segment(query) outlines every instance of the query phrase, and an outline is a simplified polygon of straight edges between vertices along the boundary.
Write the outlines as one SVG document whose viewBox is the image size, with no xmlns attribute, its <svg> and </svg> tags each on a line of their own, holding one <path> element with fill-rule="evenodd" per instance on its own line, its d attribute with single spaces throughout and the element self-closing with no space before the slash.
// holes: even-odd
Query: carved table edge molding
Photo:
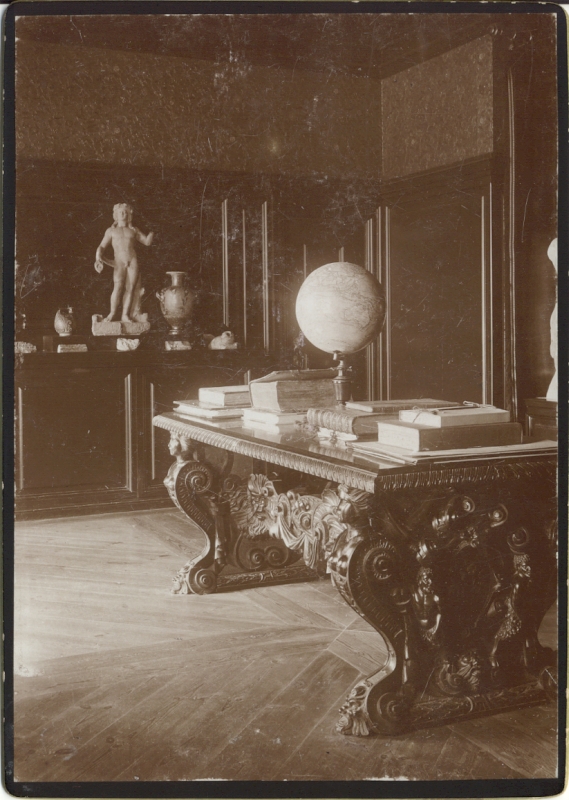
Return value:
<svg viewBox="0 0 569 800">
<path fill-rule="evenodd" d="M 511 478 L 519 478 L 529 473 L 536 474 L 542 471 L 545 478 L 547 473 L 551 474 L 552 468 L 556 466 L 557 458 L 557 452 L 552 450 L 551 454 L 529 456 L 525 454 L 513 454 L 496 463 L 482 465 L 473 463 L 456 466 L 441 464 L 424 465 L 422 469 L 410 464 L 409 471 L 395 474 L 379 474 L 376 479 L 376 488 L 380 490 L 387 490 L 408 489 L 439 486 L 452 486 L 462 483 L 483 483 Z"/>
<path fill-rule="evenodd" d="M 209 430 L 193 424 L 193 421 L 179 420 L 165 414 L 153 418 L 153 424 L 157 427 L 167 430 L 179 436 L 185 436 L 201 443 L 260 460 L 265 460 L 273 464 L 309 474 L 372 493 L 375 491 L 376 476 L 371 472 L 349 465 L 332 464 L 318 457 L 288 452 L 261 442 L 253 442 L 236 438 L 232 435 L 213 429 Z"/>
</svg>

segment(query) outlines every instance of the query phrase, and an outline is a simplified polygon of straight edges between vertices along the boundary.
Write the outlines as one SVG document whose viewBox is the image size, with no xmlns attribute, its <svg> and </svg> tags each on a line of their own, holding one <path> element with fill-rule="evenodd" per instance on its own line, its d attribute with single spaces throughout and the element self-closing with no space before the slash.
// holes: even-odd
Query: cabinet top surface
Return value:
<svg viewBox="0 0 569 800">
<path fill-rule="evenodd" d="M 168 430 L 175 436 L 184 437 L 199 442 L 282 466 L 373 491 L 377 488 L 377 481 L 412 474 L 419 475 L 448 473 L 468 479 L 491 480 L 505 470 L 531 470 L 532 465 L 555 464 L 557 448 L 554 442 L 543 442 L 524 452 L 514 447 L 503 447 L 500 453 L 489 455 L 476 452 L 476 448 L 464 453 L 460 458 L 450 458 L 442 454 L 419 464 L 406 464 L 378 456 L 364 456 L 356 452 L 349 446 L 338 446 L 322 442 L 307 425 L 283 426 L 278 433 L 245 427 L 240 419 L 217 422 L 194 420 L 176 413 L 168 413 L 154 417 L 153 423 L 156 427 Z"/>
</svg>

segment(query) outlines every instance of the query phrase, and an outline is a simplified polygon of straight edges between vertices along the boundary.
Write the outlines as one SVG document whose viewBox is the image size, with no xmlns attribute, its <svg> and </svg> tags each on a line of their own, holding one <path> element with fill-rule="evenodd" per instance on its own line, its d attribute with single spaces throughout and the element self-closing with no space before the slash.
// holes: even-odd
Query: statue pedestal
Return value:
<svg viewBox="0 0 569 800">
<path fill-rule="evenodd" d="M 127 322 L 119 321 L 107 321 L 101 315 L 95 314 L 92 317 L 92 334 L 95 336 L 137 336 L 150 330 L 150 324 L 144 317 L 138 321 Z"/>
</svg>

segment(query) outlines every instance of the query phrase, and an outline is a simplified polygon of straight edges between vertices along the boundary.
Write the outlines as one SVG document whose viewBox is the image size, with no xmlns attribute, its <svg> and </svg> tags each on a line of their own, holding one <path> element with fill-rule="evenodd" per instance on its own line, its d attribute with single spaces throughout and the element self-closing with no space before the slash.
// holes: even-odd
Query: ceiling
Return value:
<svg viewBox="0 0 569 800">
<path fill-rule="evenodd" d="M 21 40 L 147 53 L 222 63 L 235 60 L 240 65 L 269 66 L 326 73 L 347 73 L 380 79 L 396 73 L 490 32 L 500 19 L 497 14 L 447 13 L 418 13 L 416 5 L 413 12 L 369 12 L 240 14 L 76 14 L 67 16 L 51 15 L 25 15 L 16 20 L 16 36 Z"/>
</svg>

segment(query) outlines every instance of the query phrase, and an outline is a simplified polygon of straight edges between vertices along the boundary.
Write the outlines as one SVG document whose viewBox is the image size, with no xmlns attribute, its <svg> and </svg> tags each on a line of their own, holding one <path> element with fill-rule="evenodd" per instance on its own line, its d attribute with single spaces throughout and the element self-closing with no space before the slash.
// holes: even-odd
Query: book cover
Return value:
<svg viewBox="0 0 569 800">
<path fill-rule="evenodd" d="M 211 405 L 222 407 L 227 407 L 231 406 L 238 407 L 245 407 L 251 404 L 250 394 L 248 385 L 239 385 L 235 386 L 211 387 L 204 387 L 199 389 L 199 401 Z"/>
<path fill-rule="evenodd" d="M 414 452 L 450 449 L 507 445 L 521 443 L 522 439 L 522 424 L 512 422 L 483 425 L 476 425 L 447 428 L 437 428 L 399 421 L 377 422 L 378 438 L 378 443 L 402 448 Z"/>
<path fill-rule="evenodd" d="M 427 410 L 402 410 L 398 416 L 401 421 L 423 425 L 435 428 L 445 428 L 510 422 L 510 411 L 491 406 L 464 406 L 452 408 L 439 408 Z"/>
<path fill-rule="evenodd" d="M 375 401 L 350 401 L 345 404 L 346 409 L 364 412 L 380 414 L 396 415 L 401 411 L 405 409 L 420 409 L 450 407 L 456 407 L 458 403 L 451 401 L 438 400 L 430 398 L 422 398 L 418 399 L 385 400 Z"/>
<path fill-rule="evenodd" d="M 335 432 L 356 435 L 375 435 L 378 419 L 389 419 L 398 420 L 397 413 L 393 410 L 389 415 L 383 412 L 375 413 L 364 412 L 336 405 L 328 408 L 309 408 L 307 412 L 307 422 L 314 427 L 327 429 Z"/>
<path fill-rule="evenodd" d="M 258 423 L 270 425 L 279 425 L 294 424 L 297 422 L 304 422 L 306 419 L 306 413 L 284 412 L 273 411 L 269 409 L 245 408 L 243 411 L 243 416 L 244 422 L 251 423 Z"/>
<path fill-rule="evenodd" d="M 284 412 L 305 412 L 312 406 L 329 406 L 335 402 L 335 394 L 334 385 L 331 379 L 301 380 L 287 379 L 289 380 L 264 381 L 252 381 L 249 386 L 252 406 L 260 409 Z"/>
<path fill-rule="evenodd" d="M 201 403 L 198 401 L 175 401 L 175 412 L 206 419 L 218 419 L 237 418 L 242 416 L 243 409 L 234 407 L 222 408 Z"/>
</svg>

